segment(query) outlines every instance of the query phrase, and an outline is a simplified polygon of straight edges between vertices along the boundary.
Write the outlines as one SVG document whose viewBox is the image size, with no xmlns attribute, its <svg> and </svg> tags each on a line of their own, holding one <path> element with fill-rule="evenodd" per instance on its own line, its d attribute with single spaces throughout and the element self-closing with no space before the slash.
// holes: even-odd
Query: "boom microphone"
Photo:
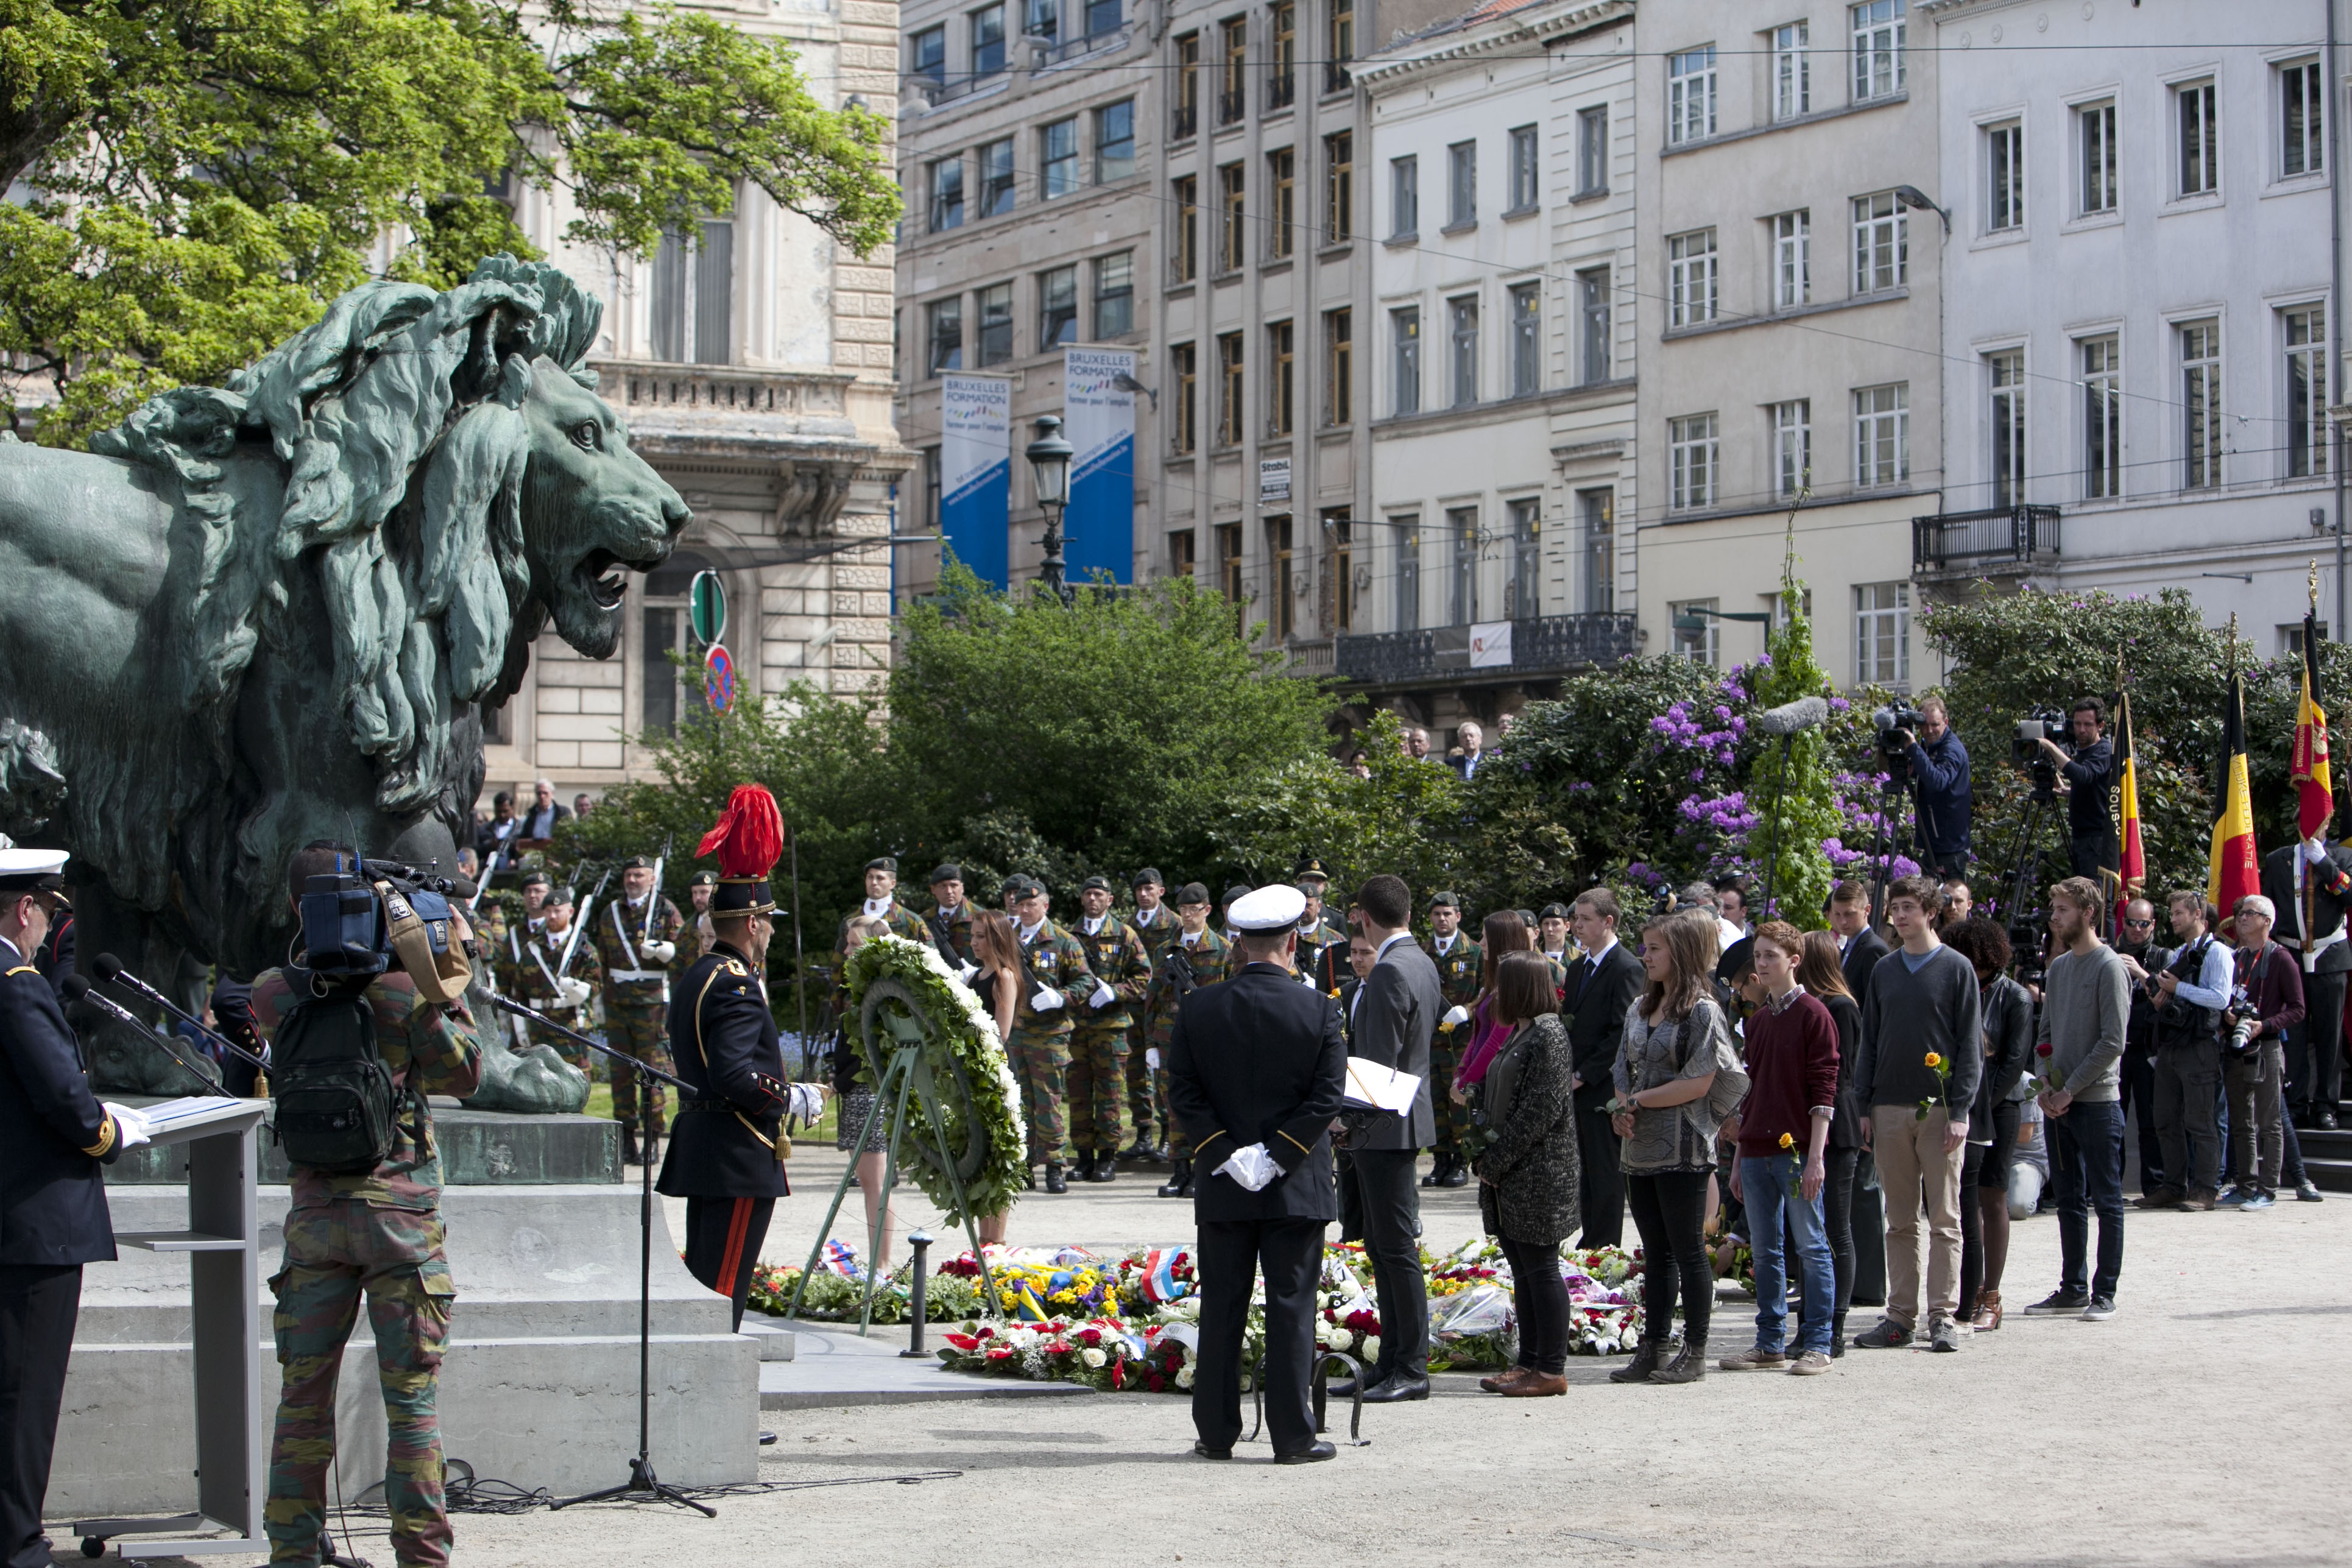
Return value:
<svg viewBox="0 0 2352 1568">
<path fill-rule="evenodd" d="M 127 970 L 114 954 L 101 952 L 91 962 L 90 968 L 100 982 L 121 984 L 181 1021 L 186 1023 L 223 1048 L 257 1068 L 268 1070 L 268 1061 L 216 1031 Z M 117 1010 L 119 1015 L 136 1024 L 141 1021 Z"/>
<path fill-rule="evenodd" d="M 1784 737 L 1824 725 L 1831 711 L 1826 700 L 1818 696 L 1809 696 L 1764 710 L 1750 719 L 1751 729 L 1764 735 Z"/>
</svg>

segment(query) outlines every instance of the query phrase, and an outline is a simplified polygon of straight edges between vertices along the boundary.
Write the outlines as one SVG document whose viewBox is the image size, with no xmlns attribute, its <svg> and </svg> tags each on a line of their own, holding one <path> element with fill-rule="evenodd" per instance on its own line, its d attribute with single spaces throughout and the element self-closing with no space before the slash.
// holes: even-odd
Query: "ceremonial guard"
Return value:
<svg viewBox="0 0 2352 1568">
<path fill-rule="evenodd" d="M 2296 1126 L 2335 1131 L 2342 1076 L 2342 1033 L 2347 977 L 2352 979 L 2352 942 L 2347 941 L 2347 912 L 2352 910 L 2352 853 L 2316 837 L 2270 852 L 2261 865 L 2261 887 L 2277 910 L 2272 939 L 2297 954 L 2306 1005 L 2304 1020 L 2292 1027 L 2285 1055 L 2287 1089 Z M 2311 905 L 2314 941 L 2304 942 L 2303 911 L 2306 896 Z"/>
<path fill-rule="evenodd" d="M 1335 997 L 1343 980 L 1347 977 L 1348 935 L 1330 921 L 1323 901 L 1329 877 L 1319 858 L 1309 858 L 1300 865 L 1293 881 L 1305 898 L 1305 908 L 1300 919 L 1297 970 L 1302 982 Z"/>
<path fill-rule="evenodd" d="M 279 1127 L 291 1163 L 283 1266 L 269 1282 L 277 1300 L 273 1321 L 282 1381 L 263 1513 L 273 1563 L 320 1562 L 329 1468 L 336 1451 L 337 1376 L 365 1293 L 388 1428 L 383 1495 L 395 1556 L 401 1564 L 446 1564 L 452 1538 L 446 1516 L 436 1394 L 455 1295 L 438 1205 L 441 1177 L 428 1095 L 471 1095 L 479 1085 L 483 1047 L 463 1001 L 431 1003 L 407 973 L 395 970 L 369 980 L 358 998 L 394 1095 L 389 1150 L 372 1167 L 331 1172 L 299 1162 L 297 1141 Z M 314 983 L 298 951 L 291 969 L 268 970 L 255 979 L 250 1002 L 257 1028 L 272 1046 L 272 1090 L 281 1093 L 315 1043 L 333 1046 L 352 1026 L 349 991 Z M 349 847 L 316 844 L 296 853 L 288 868 L 289 896 L 298 909 L 310 878 L 331 876 L 349 860 Z M 469 937 L 459 912 L 453 935 Z"/>
<path fill-rule="evenodd" d="M 1164 949 L 1145 998 L 1150 1043 L 1145 1053 L 1160 1101 L 1169 1107 L 1169 1151 L 1172 1164 L 1170 1179 L 1157 1190 L 1162 1197 L 1190 1196 L 1193 1194 L 1192 1140 L 1175 1112 L 1174 1102 L 1169 1098 L 1165 1054 L 1172 1036 L 1177 1011 L 1183 998 L 1201 987 L 1223 981 L 1232 949 L 1220 934 L 1209 928 L 1210 895 L 1204 884 L 1188 883 L 1176 893 L 1179 931 Z"/>
<path fill-rule="evenodd" d="M 0 838 L 0 1559 L 11 1568 L 52 1562 L 41 1519 L 86 1263 L 117 1258 L 100 1167 L 147 1139 L 144 1121 L 135 1111 L 100 1103 L 90 1090 L 80 1048 L 49 983 L 29 961 L 67 908 L 62 874 L 64 851 L 15 848 Z"/>
<path fill-rule="evenodd" d="M 1265 1415 L 1277 1464 L 1330 1459 L 1335 1445 L 1317 1437 L 1308 1388 L 1316 1362 L 1318 1295 L 1326 1226 L 1339 1215 L 1328 1131 L 1341 1107 L 1348 1054 L 1337 1005 L 1328 996 L 1296 983 L 1297 929 L 1305 903 L 1297 889 L 1276 884 L 1230 905 L 1228 913 L 1240 931 L 1240 966 L 1225 984 L 1191 994 L 1180 1005 L 1168 1052 L 1171 1100 L 1181 1125 L 1193 1129 L 1203 1173 L 1194 1197 L 1202 1300 L 1192 1405 L 1199 1457 L 1227 1459 L 1242 1432 L 1240 1395 L 1244 1337 L 1255 1279 L 1265 1273 Z"/>
<path fill-rule="evenodd" d="M 1013 918 L 1025 971 L 1007 1056 L 1024 1091 L 1029 1138 L 1028 1164 L 1045 1164 L 1046 1192 L 1057 1194 L 1067 1191 L 1062 1153 L 1067 1138 L 1065 1110 L 1073 1028 L 1072 1004 L 1083 1006 L 1097 988 L 1080 943 L 1047 916 L 1047 889 L 1034 878 L 1012 878 Z"/>
<path fill-rule="evenodd" d="M 1164 1136 L 1167 1125 L 1166 1110 L 1146 1053 L 1151 1048 L 1148 1007 L 1139 1004 L 1133 1011 L 1135 1016 L 1123 1065 L 1134 1140 L 1119 1157 L 1132 1161 L 1166 1158 Z M 1148 868 L 1135 874 L 1131 885 L 1136 905 L 1133 927 L 1142 941 L 1155 977 L 1163 956 L 1180 929 L 1179 918 L 1166 900 L 1165 882 L 1158 869 Z"/>
<path fill-rule="evenodd" d="M 709 911 L 718 879 L 716 873 L 706 869 L 695 872 L 688 882 L 689 904 L 683 928 L 677 941 L 678 952 L 670 967 L 673 974 L 680 974 L 709 950 L 715 940 Z"/>
<path fill-rule="evenodd" d="M 623 894 L 593 917 L 590 927 L 602 975 L 605 1037 L 610 1046 L 666 1072 L 671 1071 L 666 1016 L 670 975 L 685 921 L 677 908 L 658 890 L 658 867 L 646 856 L 636 854 L 623 864 Z M 604 1058 L 610 1073 L 614 1115 L 622 1126 L 623 1160 L 629 1164 L 656 1163 L 665 1123 L 665 1087 L 656 1081 L 647 1087 L 643 1125 L 646 1139 L 641 1151 L 637 1075 L 620 1062 Z"/>
<path fill-rule="evenodd" d="M 832 996 L 836 1016 L 846 1020 L 848 1008 L 845 982 L 846 958 L 854 943 L 848 927 L 854 919 L 877 919 L 886 922 L 889 934 L 922 943 L 929 941 L 929 930 L 922 917 L 896 899 L 897 859 L 885 855 L 867 861 L 864 869 L 865 900 L 859 908 L 845 915 L 839 923 L 832 952 Z"/>
<path fill-rule="evenodd" d="M 1432 1045 L 1432 1104 L 1436 1112 L 1435 1157 L 1431 1173 L 1421 1179 L 1423 1186 L 1457 1187 L 1467 1184 L 1470 1172 L 1462 1152 L 1471 1127 L 1468 1110 L 1449 1092 L 1469 1037 L 1469 1011 L 1481 989 L 1484 953 L 1481 944 L 1462 930 L 1463 914 L 1458 896 L 1450 890 L 1433 894 L 1428 912 L 1433 939 L 1425 948 L 1436 965 L 1447 1010 Z"/>
<path fill-rule="evenodd" d="M 968 976 L 975 970 L 971 937 L 972 911 L 967 900 L 961 866 L 947 862 L 934 868 L 928 882 L 935 908 L 925 920 L 926 935 L 951 971 Z"/>
<path fill-rule="evenodd" d="M 1123 1062 L 1135 1016 L 1154 973 L 1150 953 L 1139 933 L 1111 912 L 1112 889 L 1106 877 L 1089 876 L 1081 886 L 1081 918 L 1076 936 L 1096 984 L 1075 1012 L 1068 1088 L 1069 1119 L 1081 1181 L 1114 1181 L 1124 1126 L 1122 1098 L 1125 1088 Z"/>
<path fill-rule="evenodd" d="M 508 961 L 496 966 L 499 991 L 577 1031 L 588 1028 L 587 1005 L 603 973 L 593 943 L 574 940 L 572 890 L 566 886 L 548 889 L 538 921 L 509 935 Z M 527 1043 L 548 1045 L 580 1070 L 588 1071 L 588 1048 L 534 1024 L 528 1024 Z"/>
<path fill-rule="evenodd" d="M 733 792 L 724 815 L 697 847 L 698 857 L 717 854 L 721 870 L 709 910 L 716 938 L 712 948 L 679 976 L 669 1020 L 670 1047 L 677 1076 L 694 1087 L 682 1096 L 656 1188 L 665 1195 L 687 1199 L 685 1263 L 697 1280 L 730 1300 L 733 1326 L 739 1327 L 776 1198 L 789 1194 L 782 1124 L 788 1111 L 814 1120 L 823 1108 L 821 1089 L 788 1081 L 762 977 L 775 910 L 769 875 L 782 848 L 782 821 L 772 796 L 760 785 L 740 785 Z"/>
</svg>

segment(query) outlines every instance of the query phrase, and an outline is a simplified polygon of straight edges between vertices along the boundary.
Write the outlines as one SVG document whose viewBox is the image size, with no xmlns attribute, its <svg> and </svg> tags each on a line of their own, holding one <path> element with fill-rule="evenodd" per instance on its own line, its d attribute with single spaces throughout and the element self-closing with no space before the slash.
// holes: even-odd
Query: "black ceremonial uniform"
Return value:
<svg viewBox="0 0 2352 1568">
<path fill-rule="evenodd" d="M 2352 853 L 2339 846 L 2329 846 L 2327 865 L 2306 868 L 2305 880 L 2312 904 L 2316 958 L 2306 962 L 2303 957 L 2302 908 L 2294 886 L 2294 858 L 2303 853 L 2298 843 L 2270 852 L 2261 865 L 2261 889 L 2277 908 L 2273 939 L 2297 953 L 2306 1004 L 2305 1019 L 2290 1030 L 2285 1057 L 2291 1109 L 2308 1124 L 2333 1127 L 2342 1085 L 2342 1023 L 2347 978 L 2352 976 L 2352 942 L 2342 935 L 2352 903 Z"/>
<path fill-rule="evenodd" d="M 13 944 L 0 939 L 0 1560 L 11 1564 L 50 1562 L 41 1530 L 42 1508 L 78 1311 L 82 1264 L 117 1258 L 100 1168 L 119 1155 L 119 1128 L 89 1089 L 85 1064 L 49 983 Z"/>
<path fill-rule="evenodd" d="M 788 1093 L 778 1034 L 761 981 L 745 955 L 722 940 L 693 964 L 676 986 L 668 1023 L 671 1055 L 678 1076 L 693 1087 L 682 1092 L 656 1190 L 688 1200 L 685 1262 L 697 1279 L 730 1299 L 738 1328 L 775 1199 L 790 1193 L 780 1152 Z"/>
<path fill-rule="evenodd" d="M 1266 1419 L 1276 1454 L 1301 1453 L 1316 1442 L 1308 1394 L 1316 1343 L 1317 1295 L 1326 1225 L 1339 1216 L 1328 1127 L 1341 1105 L 1348 1054 L 1337 1004 L 1274 963 L 1256 963 L 1239 970 L 1228 982 L 1192 991 L 1180 1005 L 1167 1057 L 1170 1103 L 1176 1118 L 1193 1136 L 1198 1172 L 1195 1209 L 1203 1295 L 1192 1414 L 1202 1446 L 1228 1451 L 1241 1434 L 1240 1359 L 1253 1283 L 1261 1266 L 1265 1273 Z M 1254 1194 L 1218 1170 L 1239 1148 L 1263 1142 L 1285 1173 Z"/>
</svg>

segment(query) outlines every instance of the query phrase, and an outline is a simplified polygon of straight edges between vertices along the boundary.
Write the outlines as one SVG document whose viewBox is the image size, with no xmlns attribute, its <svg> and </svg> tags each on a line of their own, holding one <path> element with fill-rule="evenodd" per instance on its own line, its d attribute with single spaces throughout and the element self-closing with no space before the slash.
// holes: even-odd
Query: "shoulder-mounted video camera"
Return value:
<svg viewBox="0 0 2352 1568">
<path fill-rule="evenodd" d="M 1913 706 L 1885 706 L 1874 710 L 1871 716 L 1875 734 L 1875 746 L 1879 763 L 1888 775 L 1889 788 L 1907 784 L 1910 777 L 1909 750 L 1925 721 L 1924 713 Z"/>
<path fill-rule="evenodd" d="M 2041 745 L 2045 740 L 2063 747 L 2073 739 L 2066 717 L 2055 709 L 2036 709 L 2016 724 L 2011 740 L 2011 756 L 2013 764 L 2029 772 L 2034 786 L 2034 798 L 2047 800 L 2055 798 L 2056 767 Z"/>
<path fill-rule="evenodd" d="M 300 902 L 304 968 L 327 983 L 363 981 L 396 969 L 405 972 L 426 999 L 444 1003 L 462 994 L 471 976 L 467 944 L 456 937 L 450 899 L 470 895 L 461 881 L 396 862 L 338 855 L 336 872 L 309 877 Z"/>
</svg>

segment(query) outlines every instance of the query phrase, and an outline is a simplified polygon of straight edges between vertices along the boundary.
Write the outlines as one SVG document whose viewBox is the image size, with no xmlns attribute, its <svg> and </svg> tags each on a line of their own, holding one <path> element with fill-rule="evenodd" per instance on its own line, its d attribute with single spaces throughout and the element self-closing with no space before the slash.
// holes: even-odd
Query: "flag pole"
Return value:
<svg viewBox="0 0 2352 1568">
<path fill-rule="evenodd" d="M 2298 931 L 2305 973 L 2315 973 L 2316 952 L 2313 934 L 2314 909 L 2314 887 L 2299 837 L 2294 854 L 2298 900 L 2300 904 Z M 2316 559 L 2311 560 L 2307 583 L 2309 609 L 2306 619 L 2304 655 L 2304 692 L 2307 705 L 2317 705 L 2315 674 L 2318 668 L 2317 650 L 2313 642 L 2317 631 L 2316 616 L 2319 575 Z M 2325 833 L 2325 824 L 2316 831 Z"/>
</svg>

